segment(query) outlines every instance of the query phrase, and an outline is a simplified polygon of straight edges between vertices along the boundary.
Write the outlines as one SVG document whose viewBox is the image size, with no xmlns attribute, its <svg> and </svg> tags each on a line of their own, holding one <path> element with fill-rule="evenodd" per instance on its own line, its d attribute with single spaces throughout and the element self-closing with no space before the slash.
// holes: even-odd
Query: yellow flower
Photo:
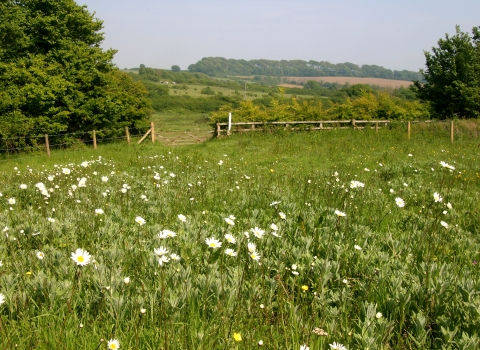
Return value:
<svg viewBox="0 0 480 350">
<path fill-rule="evenodd" d="M 304 285 L 300 288 L 304 291 L 308 291 L 309 287 L 306 285 Z"/>
<path fill-rule="evenodd" d="M 236 342 L 238 342 L 242 341 L 242 338 L 240 333 L 235 333 L 234 332 L 233 337 Z"/>
<path fill-rule="evenodd" d="M 32 272 L 31 271 L 27 271 L 26 274 L 27 275 L 32 275 Z"/>
</svg>

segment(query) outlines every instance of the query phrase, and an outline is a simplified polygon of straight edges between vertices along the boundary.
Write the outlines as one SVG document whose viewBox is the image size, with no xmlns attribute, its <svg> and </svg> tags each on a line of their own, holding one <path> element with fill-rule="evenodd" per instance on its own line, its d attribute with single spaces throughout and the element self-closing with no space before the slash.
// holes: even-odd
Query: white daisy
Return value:
<svg viewBox="0 0 480 350">
<path fill-rule="evenodd" d="M 205 241 L 207 245 L 211 248 L 220 248 L 222 244 L 221 242 L 216 239 L 212 237 L 211 238 L 207 238 Z"/>
<path fill-rule="evenodd" d="M 80 266 L 84 266 L 88 264 L 90 262 L 91 256 L 87 251 L 80 248 L 79 247 L 76 251 L 71 253 L 71 259 L 75 262 Z"/>
<path fill-rule="evenodd" d="M 107 348 L 113 350 L 119 349 L 120 348 L 120 344 L 118 340 L 116 339 L 110 339 L 107 344 Z"/>
<path fill-rule="evenodd" d="M 229 248 L 225 250 L 225 254 L 230 256 L 233 257 L 237 256 L 237 252 L 236 252 L 232 249 Z"/>
</svg>

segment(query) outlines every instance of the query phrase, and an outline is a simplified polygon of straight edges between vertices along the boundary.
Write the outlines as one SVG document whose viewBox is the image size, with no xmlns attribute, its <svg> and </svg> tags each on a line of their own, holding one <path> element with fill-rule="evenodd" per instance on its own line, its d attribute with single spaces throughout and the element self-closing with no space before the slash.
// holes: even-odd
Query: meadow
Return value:
<svg viewBox="0 0 480 350">
<path fill-rule="evenodd" d="M 239 135 L 184 147 L 168 148 L 158 144 L 101 144 L 97 150 L 54 151 L 50 159 L 40 153 L 0 159 L 0 320 L 1 348 L 9 349 L 304 349 L 477 349 L 480 345 L 480 185 L 479 138 L 463 136 L 450 145 L 448 132 L 418 131 L 408 141 L 404 130 L 383 129 L 377 134 L 372 130 L 332 130 L 324 132 L 286 132 Z"/>
</svg>

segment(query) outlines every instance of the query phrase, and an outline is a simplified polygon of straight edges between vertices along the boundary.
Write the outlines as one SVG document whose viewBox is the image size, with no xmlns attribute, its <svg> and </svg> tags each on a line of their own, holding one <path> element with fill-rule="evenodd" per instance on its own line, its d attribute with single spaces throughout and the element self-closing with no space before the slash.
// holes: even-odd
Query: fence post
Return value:
<svg viewBox="0 0 480 350">
<path fill-rule="evenodd" d="M 216 129 L 217 137 L 220 137 L 220 129 L 221 131 L 220 127 L 220 123 L 217 123 L 216 125 Z"/>
<path fill-rule="evenodd" d="M 450 127 L 450 136 L 451 142 L 453 145 L 454 139 L 454 122 L 452 119 Z"/>
<path fill-rule="evenodd" d="M 154 123 L 152 122 L 150 123 L 151 129 L 151 140 L 154 145 L 155 142 L 155 138 Z"/>
<path fill-rule="evenodd" d="M 94 149 L 97 149 L 97 145 L 96 134 L 96 130 L 93 130 L 93 143 Z"/>
<path fill-rule="evenodd" d="M 356 128 L 355 119 L 352 119 L 351 122 L 353 128 L 355 129 Z"/>
<path fill-rule="evenodd" d="M 130 144 L 130 139 L 129 128 L 127 127 L 125 127 L 126 139 L 128 144 Z"/>
<path fill-rule="evenodd" d="M 45 139 L 46 150 L 49 157 L 50 157 L 50 150 L 49 145 L 48 134 L 46 134 L 44 135 Z"/>
<path fill-rule="evenodd" d="M 411 131 L 411 124 L 409 120 L 407 123 L 407 129 L 408 139 L 410 139 Z"/>
<path fill-rule="evenodd" d="M 377 135 L 378 133 L 378 122 L 375 123 L 375 129 Z"/>
</svg>

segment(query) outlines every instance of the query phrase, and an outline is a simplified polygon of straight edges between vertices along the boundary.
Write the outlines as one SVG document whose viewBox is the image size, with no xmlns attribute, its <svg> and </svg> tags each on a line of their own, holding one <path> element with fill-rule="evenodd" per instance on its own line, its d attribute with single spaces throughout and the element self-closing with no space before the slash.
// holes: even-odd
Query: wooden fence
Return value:
<svg viewBox="0 0 480 350">
<path fill-rule="evenodd" d="M 316 130 L 339 129 L 353 128 L 358 129 L 370 128 L 374 129 L 378 132 L 379 128 L 387 126 L 391 121 L 385 120 L 357 120 L 354 119 L 350 120 L 335 120 L 313 121 L 286 121 L 278 122 L 280 121 L 270 122 L 246 122 L 230 123 L 232 129 L 228 130 L 229 123 L 216 123 L 216 136 L 219 137 L 223 135 L 229 135 L 233 132 L 240 132 L 263 131 L 269 128 L 275 127 L 276 128 L 283 126 L 283 130 Z"/>
<path fill-rule="evenodd" d="M 167 131 L 155 132 L 155 126 L 153 122 L 150 123 L 150 128 L 140 139 L 137 143 L 139 144 L 145 140 L 149 135 L 152 143 L 158 141 L 167 146 L 182 145 L 203 142 L 211 138 L 214 134 L 218 137 L 225 135 L 229 135 L 234 132 L 239 133 L 257 131 L 263 131 L 275 128 L 283 128 L 285 130 L 304 130 L 309 131 L 335 129 L 345 129 L 349 128 L 358 129 L 374 129 L 378 133 L 379 129 L 387 127 L 392 122 L 388 120 L 335 120 L 313 121 L 251 122 L 246 122 L 230 123 L 230 129 L 228 128 L 229 123 L 217 123 L 215 131 Z M 416 123 L 421 123 L 428 124 L 429 121 L 413 122 L 405 122 L 407 134 L 409 140 L 411 135 L 411 124 Z M 454 122 L 450 120 L 450 139 L 453 144 L 454 141 L 455 129 Z M 50 157 L 49 137 L 45 133 L 45 150 Z M 97 149 L 97 134 L 94 129 L 92 132 L 94 150 Z M 125 127 L 125 139 L 129 145 L 131 140 L 129 129 Z M 475 128 L 475 134 L 478 138 L 478 130 Z M 435 121 L 430 121 L 433 125 Z"/>
</svg>

